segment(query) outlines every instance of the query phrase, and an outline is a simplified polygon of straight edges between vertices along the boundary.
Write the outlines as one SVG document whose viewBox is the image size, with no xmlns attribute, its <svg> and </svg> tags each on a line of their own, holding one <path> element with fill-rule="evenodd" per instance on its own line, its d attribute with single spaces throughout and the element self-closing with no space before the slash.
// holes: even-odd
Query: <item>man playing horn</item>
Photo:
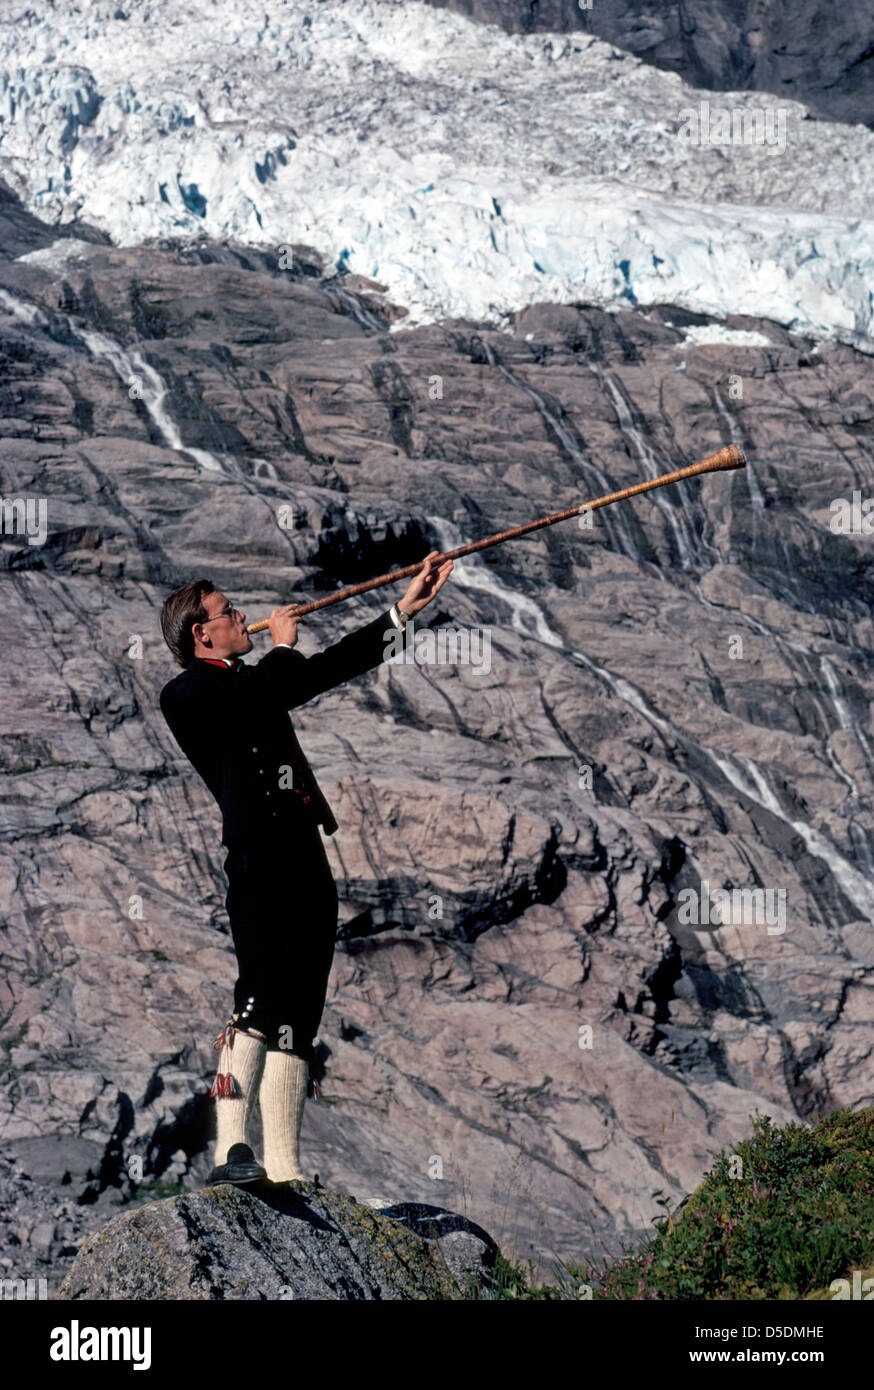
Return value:
<svg viewBox="0 0 874 1390">
<path fill-rule="evenodd" d="M 222 812 L 222 844 L 226 847 L 227 909 L 239 973 L 234 990 L 234 1011 L 215 1043 L 221 1054 L 212 1094 L 216 1101 L 217 1133 L 211 1182 L 306 1181 L 299 1162 L 299 1136 L 305 1098 L 319 1093 L 313 1078 L 313 1045 L 323 1013 L 336 937 L 338 898 L 319 829 L 333 835 L 338 825 L 298 742 L 288 711 L 380 664 L 395 648 L 385 639 L 433 600 L 454 567 L 450 559 L 435 567 L 438 551 L 430 552 L 399 603 L 311 658 L 295 650 L 299 621 L 292 605 L 274 609 L 268 622 L 274 648 L 252 666 L 240 659 L 254 647 L 243 614 L 207 578 L 188 582 L 168 597 L 160 613 L 164 638 L 183 671 L 162 688 L 159 705 L 175 739 L 216 800 Z M 264 1167 L 257 1163 L 249 1139 L 249 1121 L 258 1096 L 264 1140 Z"/>
</svg>

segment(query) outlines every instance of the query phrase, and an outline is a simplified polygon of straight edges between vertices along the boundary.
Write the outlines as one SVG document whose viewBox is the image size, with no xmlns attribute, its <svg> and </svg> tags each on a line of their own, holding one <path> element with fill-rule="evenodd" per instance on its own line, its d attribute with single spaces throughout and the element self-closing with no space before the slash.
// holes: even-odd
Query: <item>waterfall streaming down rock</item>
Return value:
<svg viewBox="0 0 874 1390">
<path fill-rule="evenodd" d="M 517 631 L 553 647 L 563 647 L 562 638 L 550 628 L 540 607 L 531 599 L 513 590 L 500 579 L 492 568 L 487 567 L 476 554 L 454 560 L 453 576 L 462 586 L 491 596 L 510 609 L 512 626 Z M 455 524 L 441 517 L 428 515 L 426 519 L 437 537 L 441 553 L 471 542 L 462 535 Z"/>
<path fill-rule="evenodd" d="M 657 489 L 652 495 L 673 533 L 682 569 L 693 569 L 699 562 L 697 555 L 698 547 L 691 533 L 686 517 L 687 512 L 691 513 L 694 504 L 685 480 L 673 484 L 683 501 L 683 508 L 672 506 Z M 634 425 L 627 405 L 614 379 L 597 364 L 589 363 L 590 369 L 609 393 L 615 407 L 622 431 L 631 441 L 634 449 L 643 466 L 647 479 L 655 479 L 669 470 L 659 464 L 652 449 Z M 707 542 L 702 542 L 718 559 L 718 551 Z"/>
<path fill-rule="evenodd" d="M 692 743 L 735 789 L 799 833 L 811 854 L 824 860 L 845 894 L 859 911 L 863 920 L 874 921 L 871 893 L 864 877 L 824 835 L 806 822 L 791 819 L 783 809 L 769 782 L 768 774 L 750 758 L 718 752 L 705 744 L 693 740 L 670 721 L 656 712 L 642 694 L 630 682 L 595 663 L 580 651 L 571 654 L 611 687 L 621 699 L 631 705 L 651 724 L 681 747 Z M 454 561 L 454 572 L 465 587 L 490 594 L 510 608 L 512 626 L 518 631 L 555 647 L 565 647 L 564 641 L 549 627 L 542 609 L 535 601 L 512 590 L 473 555 Z M 467 543 L 456 526 L 442 518 L 428 515 L 428 521 L 438 538 L 442 552 Z M 850 721 L 841 727 L 853 727 L 848 712 L 843 705 L 843 717 Z M 870 863 L 870 848 L 865 840 L 865 863 Z"/>
<path fill-rule="evenodd" d="M 141 399 L 158 433 L 169 448 L 191 455 L 206 472 L 222 473 L 226 470 L 213 454 L 183 443 L 180 433 L 167 408 L 168 388 L 160 376 L 138 350 L 128 351 L 105 334 L 94 329 L 82 327 L 72 319 L 67 319 L 64 326 L 86 349 L 92 356 L 106 360 L 129 391 L 130 398 Z M 15 318 L 29 326 L 38 326 L 51 337 L 53 333 L 52 321 L 36 306 L 16 298 L 4 290 L 0 290 L 0 304 Z"/>
<path fill-rule="evenodd" d="M 481 340 L 489 365 L 497 367 L 502 376 L 513 386 L 521 390 L 532 400 L 550 432 L 556 436 L 567 454 L 581 470 L 581 479 L 587 486 L 593 478 L 601 496 L 617 490 L 602 471 L 581 450 L 573 434 L 537 390 L 508 369 L 497 357 L 491 345 Z M 631 533 L 630 527 L 620 507 L 610 511 L 599 511 L 597 519 L 605 525 L 608 535 L 613 538 L 617 549 L 631 559 L 639 560 L 638 548 Z M 661 578 L 660 572 L 654 566 L 653 571 Z"/>
</svg>

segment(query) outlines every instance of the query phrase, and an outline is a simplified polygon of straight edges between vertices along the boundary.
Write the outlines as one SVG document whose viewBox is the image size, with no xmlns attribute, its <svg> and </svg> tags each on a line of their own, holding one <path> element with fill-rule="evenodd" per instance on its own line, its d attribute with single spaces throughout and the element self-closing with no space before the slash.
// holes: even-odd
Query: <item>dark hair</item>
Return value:
<svg viewBox="0 0 874 1390">
<path fill-rule="evenodd" d="M 163 636 L 177 662 L 184 667 L 194 659 L 194 638 L 191 630 L 194 623 L 205 621 L 209 617 L 203 601 L 206 595 L 215 591 L 215 586 L 209 579 L 200 578 L 182 586 L 171 594 L 163 604 L 160 617 Z"/>
</svg>

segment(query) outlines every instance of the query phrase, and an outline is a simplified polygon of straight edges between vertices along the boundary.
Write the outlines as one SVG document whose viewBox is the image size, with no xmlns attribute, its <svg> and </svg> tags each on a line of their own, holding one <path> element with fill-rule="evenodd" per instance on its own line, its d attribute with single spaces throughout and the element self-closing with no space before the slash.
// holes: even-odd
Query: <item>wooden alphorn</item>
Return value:
<svg viewBox="0 0 874 1390">
<path fill-rule="evenodd" d="M 585 503 L 535 520 L 440 554 L 432 561 L 435 568 L 447 560 L 459 558 L 573 517 L 680 480 L 706 472 L 735 469 L 746 466 L 746 459 L 740 446 L 732 444 L 695 463 L 655 479 L 644 481 Z M 301 616 L 379 587 L 385 586 L 410 577 L 419 572 L 423 566 L 421 561 L 337 591 L 319 599 L 296 606 L 294 616 Z M 247 626 L 250 635 L 268 629 L 269 620 L 261 620 Z"/>
</svg>

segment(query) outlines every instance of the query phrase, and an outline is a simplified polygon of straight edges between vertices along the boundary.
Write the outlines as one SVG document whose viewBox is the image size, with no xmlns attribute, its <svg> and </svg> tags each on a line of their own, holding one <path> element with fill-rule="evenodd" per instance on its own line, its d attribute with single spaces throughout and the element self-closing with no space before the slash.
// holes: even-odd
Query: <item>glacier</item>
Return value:
<svg viewBox="0 0 874 1390">
<path fill-rule="evenodd" d="M 54 5 L 7 0 L 0 22 L 0 175 L 34 213 L 58 226 L 78 219 L 105 231 L 118 246 L 133 247 L 163 238 L 232 240 L 274 251 L 302 242 L 320 253 L 328 266 L 369 278 L 404 312 L 392 330 L 461 317 L 506 325 L 509 315 L 534 302 L 589 302 L 610 309 L 668 304 L 720 319 L 736 314 L 770 319 L 792 331 L 874 352 L 874 219 L 874 131 L 813 120 L 802 105 L 760 93 L 703 93 L 586 34 L 514 36 L 412 0 L 290 0 L 268 11 L 249 0 L 133 0 Z M 704 102 L 708 109 L 779 115 L 785 144 L 691 144 L 680 132 Z M 44 250 L 21 259 L 49 260 Z"/>
</svg>

